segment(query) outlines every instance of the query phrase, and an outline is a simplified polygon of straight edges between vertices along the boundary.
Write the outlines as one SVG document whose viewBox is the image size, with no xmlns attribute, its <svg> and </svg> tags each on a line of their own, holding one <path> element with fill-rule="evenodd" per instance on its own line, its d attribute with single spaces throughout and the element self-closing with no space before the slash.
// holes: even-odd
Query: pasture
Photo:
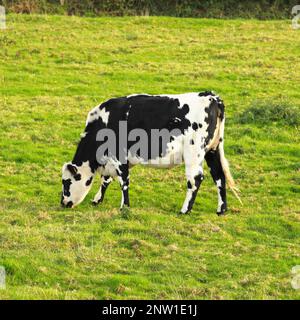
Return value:
<svg viewBox="0 0 300 320">
<path fill-rule="evenodd" d="M 289 21 L 189 19 L 159 17 L 89 18 L 9 14 L 7 18 L 7 30 L 0 30 L 0 262 L 6 271 L 6 289 L 0 289 L 0 299 L 300 299 L 300 291 L 291 287 L 291 267 L 300 264 L 300 83 L 299 30 L 292 30 Z M 131 171 L 131 209 L 120 213 L 119 208 L 121 193 L 117 181 L 109 187 L 103 204 L 94 208 L 90 202 L 99 186 L 95 180 L 91 193 L 81 205 L 72 210 L 60 208 L 61 170 L 63 163 L 72 159 L 80 134 L 83 130 L 87 113 L 91 108 L 108 98 L 134 93 L 179 93 L 211 89 L 220 94 L 226 105 L 225 153 L 231 165 L 231 170 L 241 191 L 244 207 L 228 192 L 228 214 L 222 217 L 216 216 L 217 192 L 207 169 L 192 214 L 184 216 L 177 215 L 184 199 L 186 184 L 183 167 L 167 170 L 136 167 Z"/>
</svg>

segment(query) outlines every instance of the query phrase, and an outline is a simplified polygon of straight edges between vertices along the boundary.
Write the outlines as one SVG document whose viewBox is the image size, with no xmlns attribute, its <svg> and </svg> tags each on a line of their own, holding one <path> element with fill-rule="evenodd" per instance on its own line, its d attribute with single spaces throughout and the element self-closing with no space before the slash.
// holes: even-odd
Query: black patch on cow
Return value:
<svg viewBox="0 0 300 320">
<path fill-rule="evenodd" d="M 137 149 L 135 154 L 133 156 L 143 157 L 145 161 L 165 156 L 167 149 L 167 144 L 172 141 L 179 134 L 183 134 L 186 129 L 190 126 L 190 121 L 184 117 L 189 111 L 189 107 L 186 103 L 181 107 L 179 100 L 163 96 L 156 96 L 138 95 L 136 96 L 129 97 L 113 106 L 106 107 L 106 110 L 110 112 L 109 122 L 107 127 L 113 130 L 118 135 L 119 125 L 119 121 L 124 119 L 126 116 L 126 112 L 130 109 L 127 120 L 127 129 L 128 133 L 132 130 L 139 128 L 141 128 L 146 131 L 148 139 L 148 154 L 141 154 L 141 150 Z M 175 129 L 179 132 L 178 133 L 169 137 L 167 141 L 160 138 L 158 142 L 158 149 L 152 148 L 151 129 L 156 129 L 159 131 L 166 128 L 169 132 Z M 135 141 L 127 141 L 127 145 L 128 149 L 137 142 L 138 142 L 139 138 Z M 117 141 L 117 158 L 119 158 L 118 150 L 119 148 L 119 141 Z"/>
<path fill-rule="evenodd" d="M 192 128 L 195 132 L 198 128 L 198 124 L 195 122 L 193 122 L 192 124 Z"/>
<path fill-rule="evenodd" d="M 81 180 L 81 174 L 76 174 L 75 176 L 74 174 L 74 179 L 77 181 Z"/>
<path fill-rule="evenodd" d="M 111 182 L 110 177 L 108 176 L 104 176 L 104 180 L 101 187 L 101 197 L 100 202 L 102 202 L 104 198 L 105 193 L 107 188 Z"/>
<path fill-rule="evenodd" d="M 77 147 L 76 152 L 72 161 L 74 163 L 78 166 L 82 166 L 83 162 L 89 161 L 91 171 L 94 173 L 97 169 L 99 165 L 96 160 L 96 153 L 97 149 L 100 144 L 96 140 L 97 133 L 100 129 L 104 128 L 104 124 L 100 118 L 99 120 L 95 120 L 92 124 L 88 124 L 85 129 L 86 135 L 82 137 Z"/>
<path fill-rule="evenodd" d="M 73 202 L 71 201 L 69 201 L 66 205 L 67 208 L 71 208 L 73 206 Z"/>
<path fill-rule="evenodd" d="M 77 167 L 72 164 L 67 164 L 67 168 L 72 175 L 76 175 L 78 171 Z"/>
<path fill-rule="evenodd" d="M 213 100 L 208 107 L 205 108 L 205 113 L 206 111 L 207 115 L 204 120 L 207 124 L 208 126 L 206 130 L 208 134 L 205 140 L 205 144 L 207 145 L 213 138 L 217 123 L 218 113 L 218 102 L 215 100 Z"/>
<path fill-rule="evenodd" d="M 199 188 L 201 183 L 204 179 L 204 175 L 202 174 L 200 174 L 194 177 L 195 181 L 196 188 Z"/>
<path fill-rule="evenodd" d="M 91 122 L 87 123 L 85 130 L 85 136 L 81 138 L 72 162 L 78 166 L 82 166 L 83 162 L 89 161 L 90 168 L 93 173 L 99 168 L 99 164 L 96 158 L 96 153 L 98 148 L 103 142 L 96 140 L 97 134 L 100 130 L 106 128 L 106 124 L 102 121 L 101 117 Z M 111 99 L 101 104 L 98 108 L 101 110 L 105 108 L 105 111 L 109 111 L 110 108 L 116 108 L 116 110 L 121 110 L 121 108 L 124 104 L 127 98 L 118 98 L 116 99 Z M 125 120 L 125 113 L 124 116 L 118 120 Z M 123 114 L 125 110 L 126 111 L 124 107 L 124 111 L 122 110 Z"/>
<path fill-rule="evenodd" d="M 203 125 L 200 123 L 198 124 L 199 128 L 202 128 Z"/>
<path fill-rule="evenodd" d="M 219 138 L 219 142 L 222 142 L 223 140 L 223 138 Z"/>
<path fill-rule="evenodd" d="M 70 185 L 72 184 L 71 179 L 64 179 L 62 180 L 63 188 L 63 194 L 68 197 L 70 196 Z"/>
<path fill-rule="evenodd" d="M 225 107 L 223 102 L 217 95 L 216 98 L 218 105 L 219 112 L 218 115 L 219 116 L 221 121 L 224 119 L 225 109 Z"/>
<path fill-rule="evenodd" d="M 188 189 L 192 189 L 192 185 L 190 181 L 187 182 L 187 187 Z"/>
<path fill-rule="evenodd" d="M 124 164 L 118 167 L 118 174 L 120 177 L 122 181 L 121 183 L 121 187 L 123 195 L 124 203 L 124 204 L 122 205 L 130 207 L 129 196 L 129 169 L 128 164 Z"/>
<path fill-rule="evenodd" d="M 93 179 L 93 175 L 92 177 L 89 177 L 91 178 L 86 181 L 86 186 L 88 186 L 92 183 Z"/>
<path fill-rule="evenodd" d="M 214 96 L 214 95 L 212 91 L 203 91 L 205 92 L 201 92 L 197 95 L 201 97 L 202 96 L 210 96 L 210 95 Z"/>
<path fill-rule="evenodd" d="M 192 145 L 194 145 L 194 140 L 192 138 L 190 141 L 191 146 Z"/>
</svg>

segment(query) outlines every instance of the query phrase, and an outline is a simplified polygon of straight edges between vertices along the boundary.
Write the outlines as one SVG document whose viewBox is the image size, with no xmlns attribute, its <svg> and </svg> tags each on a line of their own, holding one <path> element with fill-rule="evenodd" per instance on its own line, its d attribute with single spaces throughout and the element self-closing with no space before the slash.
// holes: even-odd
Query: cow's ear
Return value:
<svg viewBox="0 0 300 320">
<path fill-rule="evenodd" d="M 68 163 L 67 168 L 74 177 L 77 173 L 78 171 L 78 170 L 76 166 L 71 164 L 69 164 Z"/>
</svg>

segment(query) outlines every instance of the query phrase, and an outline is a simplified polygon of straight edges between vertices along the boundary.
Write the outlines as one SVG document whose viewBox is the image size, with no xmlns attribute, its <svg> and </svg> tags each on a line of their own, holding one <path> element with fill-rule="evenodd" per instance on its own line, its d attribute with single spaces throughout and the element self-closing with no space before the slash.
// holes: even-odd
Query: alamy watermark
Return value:
<svg viewBox="0 0 300 320">
<path fill-rule="evenodd" d="M 291 271 L 292 276 L 291 285 L 293 289 L 298 290 L 300 289 L 300 265 L 297 265 L 293 267 Z"/>
<path fill-rule="evenodd" d="M 122 164 L 126 164 L 128 160 L 128 157 L 136 157 L 144 164 L 161 165 L 178 164 L 182 164 L 182 154 L 186 143 L 194 145 L 204 146 L 205 139 L 199 135 L 195 135 L 190 141 L 183 140 L 183 133 L 179 128 L 174 128 L 171 130 L 165 129 L 157 129 L 145 130 L 141 128 L 136 128 L 128 131 L 127 125 L 127 121 L 119 121 L 119 127 L 117 131 L 107 128 L 99 130 L 96 137 L 96 141 L 101 142 L 101 144 L 96 151 L 96 157 L 98 164 L 106 164 L 107 158 L 116 159 Z M 184 160 L 188 163 L 189 157 Z M 173 140 L 177 140 L 173 145 L 172 144 Z M 192 157 L 190 161 L 194 160 Z"/>
<path fill-rule="evenodd" d="M 295 5 L 292 9 L 292 15 L 294 16 L 292 20 L 292 28 L 295 29 L 300 29 L 300 21 L 299 23 L 300 17 L 300 5 Z"/>
<path fill-rule="evenodd" d="M 128 155 L 139 155 L 139 158 L 143 159 L 146 164 L 150 158 L 152 163 L 157 159 L 157 160 L 162 156 L 160 148 L 162 145 L 166 146 L 172 139 L 174 137 L 181 135 L 181 131 L 178 129 L 174 129 L 170 131 L 166 129 L 158 130 L 160 129 L 152 129 L 148 136 L 147 131 L 141 128 L 136 128 L 127 132 L 127 121 L 119 121 L 118 137 L 116 136 L 116 132 L 111 129 L 103 129 L 99 130 L 96 139 L 97 141 L 104 142 L 97 150 L 96 156 L 98 163 L 103 164 L 105 161 L 106 157 L 117 158 L 121 164 L 126 164 Z M 175 159 L 179 165 L 182 159 Z M 150 152 L 148 151 L 150 146 Z"/>
<path fill-rule="evenodd" d="M 4 6 L 0 6 L 0 29 L 6 29 L 6 13 L 5 8 Z"/>
<path fill-rule="evenodd" d="M 6 285 L 6 272 L 4 267 L 2 266 L 0 266 L 0 289 L 5 289 Z"/>
</svg>

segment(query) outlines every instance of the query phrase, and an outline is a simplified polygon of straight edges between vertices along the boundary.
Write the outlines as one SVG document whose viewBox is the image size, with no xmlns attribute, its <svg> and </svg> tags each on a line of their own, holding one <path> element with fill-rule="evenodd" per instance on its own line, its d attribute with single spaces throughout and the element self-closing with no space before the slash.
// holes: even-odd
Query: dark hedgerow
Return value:
<svg viewBox="0 0 300 320">
<path fill-rule="evenodd" d="M 289 104 L 285 102 L 273 102 L 265 101 L 263 102 L 254 102 L 253 104 L 237 117 L 237 122 L 243 124 L 250 123 L 259 124 L 263 124 L 278 123 L 289 126 L 300 126 L 300 106 L 294 106 Z"/>
<path fill-rule="evenodd" d="M 294 5 L 298 4 L 298 0 L 255 0 L 251 1 L 229 0 L 176 0 L 166 0 L 162 1 L 160 0 L 0 0 L 0 5 L 4 5 L 9 12 L 22 13 L 36 13 L 59 14 L 94 16 L 108 15 L 112 16 L 141 15 L 162 15 L 182 17 L 231 18 L 235 17 L 244 18 L 274 19 L 290 18 L 291 14 L 291 9 Z"/>
</svg>

